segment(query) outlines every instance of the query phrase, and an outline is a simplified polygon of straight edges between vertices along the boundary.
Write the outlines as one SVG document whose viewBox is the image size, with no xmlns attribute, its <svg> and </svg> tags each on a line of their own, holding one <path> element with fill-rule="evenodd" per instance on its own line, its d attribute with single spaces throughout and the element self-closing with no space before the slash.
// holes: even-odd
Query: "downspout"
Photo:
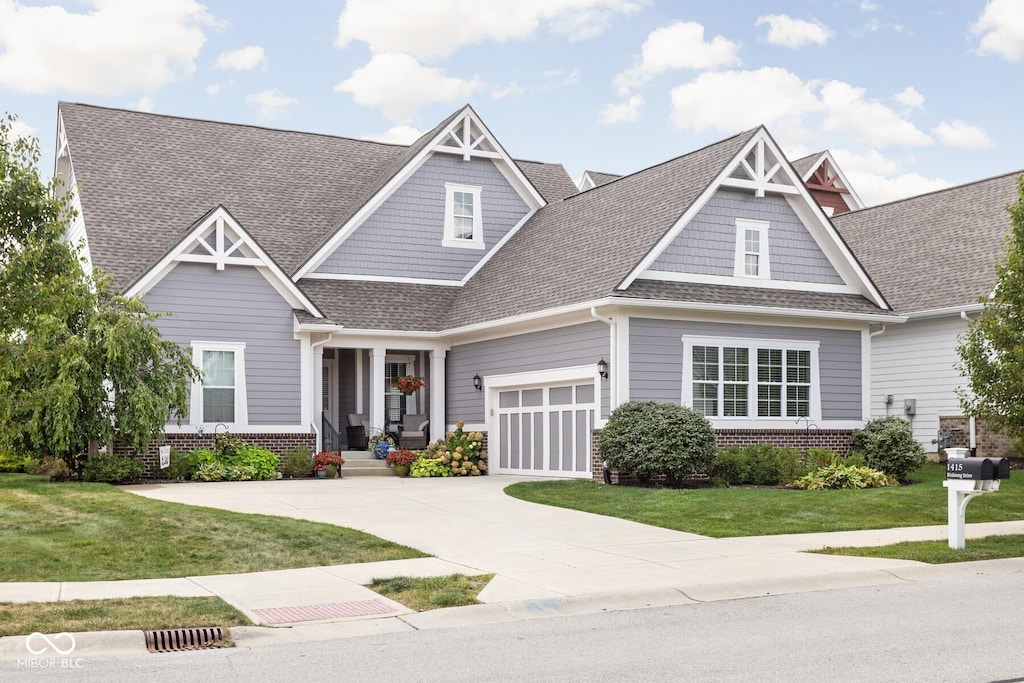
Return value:
<svg viewBox="0 0 1024 683">
<path fill-rule="evenodd" d="M 311 388 L 314 393 L 310 398 L 312 399 L 319 385 L 317 381 L 317 368 L 313 367 L 314 350 L 323 346 L 331 341 L 336 333 L 329 333 L 326 339 L 316 343 L 311 342 L 310 347 L 311 357 L 310 362 L 312 375 Z M 321 450 L 322 438 L 319 427 L 316 423 L 315 416 L 311 426 L 316 438 L 316 451 Z M 322 373 L 322 364 L 320 370 Z"/>
<path fill-rule="evenodd" d="M 973 415 L 969 417 L 969 448 L 970 446 L 972 456 L 976 454 L 976 419 Z M 966 310 L 961 311 L 960 317 L 969 325 L 972 321 L 967 314 Z"/>
<path fill-rule="evenodd" d="M 880 329 L 874 332 L 869 332 L 869 339 L 873 338 L 882 334 L 886 331 L 886 326 L 884 323 Z"/>
<path fill-rule="evenodd" d="M 612 380 L 612 374 L 618 371 L 617 344 L 617 326 L 613 318 L 599 315 L 596 308 L 592 306 L 590 309 L 590 313 L 593 318 L 610 326 L 610 362 L 611 368 L 608 379 L 606 381 L 610 382 L 609 391 L 610 411 L 617 407 L 617 382 Z"/>
</svg>

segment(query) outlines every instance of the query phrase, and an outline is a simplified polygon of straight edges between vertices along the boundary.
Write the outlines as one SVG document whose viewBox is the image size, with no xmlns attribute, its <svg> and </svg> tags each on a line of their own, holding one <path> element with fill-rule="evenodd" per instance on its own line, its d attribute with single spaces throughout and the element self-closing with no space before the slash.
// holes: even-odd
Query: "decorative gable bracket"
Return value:
<svg viewBox="0 0 1024 683">
<path fill-rule="evenodd" d="M 503 155 L 496 149 L 495 142 L 487 131 L 483 129 L 469 116 L 463 116 L 448 133 L 433 145 L 433 150 L 441 152 L 461 155 L 465 161 L 475 158 L 503 159 Z"/>
<path fill-rule="evenodd" d="M 760 136 L 747 155 L 739 159 L 731 174 L 722 180 L 721 185 L 755 191 L 756 197 L 764 197 L 767 191 L 784 194 L 799 194 L 801 190 L 789 179 L 785 178 L 786 174 L 779 173 L 783 168 L 783 161 L 775 151 L 766 145 L 766 141 Z"/>
</svg>

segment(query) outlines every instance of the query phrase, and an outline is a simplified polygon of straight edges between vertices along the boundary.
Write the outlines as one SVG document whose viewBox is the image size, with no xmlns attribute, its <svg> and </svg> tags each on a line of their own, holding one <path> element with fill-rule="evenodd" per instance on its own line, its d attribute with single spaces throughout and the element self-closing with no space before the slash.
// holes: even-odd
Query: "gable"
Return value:
<svg viewBox="0 0 1024 683">
<path fill-rule="evenodd" d="M 450 154 L 433 154 L 338 246 L 309 277 L 313 278 L 332 275 L 357 276 L 361 278 L 388 277 L 454 283 L 461 281 L 530 213 L 530 209 L 491 158 L 472 158 L 468 161 Z M 447 184 L 479 188 L 483 249 L 453 247 L 444 245 Z"/>
<path fill-rule="evenodd" d="M 780 281 L 842 285 L 843 281 L 787 201 L 781 196 L 773 195 L 757 198 L 753 194 L 721 187 L 668 246 L 643 276 L 653 279 L 672 273 L 682 273 L 729 277 L 734 276 L 736 260 L 737 219 L 763 221 L 769 223 L 768 240 L 771 280 Z"/>
</svg>

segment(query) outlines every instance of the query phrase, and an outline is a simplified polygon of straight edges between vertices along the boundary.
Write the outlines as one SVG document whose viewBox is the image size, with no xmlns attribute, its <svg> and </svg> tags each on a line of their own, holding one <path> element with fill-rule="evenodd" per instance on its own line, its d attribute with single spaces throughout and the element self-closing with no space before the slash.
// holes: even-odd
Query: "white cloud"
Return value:
<svg viewBox="0 0 1024 683">
<path fill-rule="evenodd" d="M 527 90 L 525 88 L 519 85 L 517 81 L 513 81 L 501 88 L 496 88 L 491 91 L 491 98 L 496 100 L 511 96 L 518 96 L 524 94 Z"/>
<path fill-rule="evenodd" d="M 704 26 L 695 22 L 676 22 L 669 25 L 657 28 L 648 35 L 641 48 L 641 55 L 639 63 L 615 76 L 615 84 L 620 94 L 625 95 L 634 88 L 640 87 L 659 74 L 670 70 L 685 69 L 700 70 L 739 65 L 740 61 L 738 54 L 739 44 L 731 41 L 722 36 L 716 36 L 709 41 L 704 41 Z"/>
<path fill-rule="evenodd" d="M 896 112 L 879 101 L 865 97 L 865 90 L 840 81 L 830 81 L 821 88 L 821 101 L 827 113 L 823 126 L 825 130 L 849 133 L 874 146 L 926 146 L 933 143 L 931 138 Z"/>
<path fill-rule="evenodd" d="M 7 140 L 10 142 L 20 139 L 26 139 L 34 137 L 37 129 L 26 124 L 22 120 L 18 119 L 9 123 L 9 128 L 7 132 Z"/>
<path fill-rule="evenodd" d="M 374 55 L 368 63 L 357 69 L 346 79 L 335 86 L 336 91 L 350 93 L 357 104 L 380 108 L 384 116 L 393 121 L 407 121 L 413 117 L 421 106 L 437 103 L 460 103 L 468 101 L 470 97 L 483 84 L 477 79 L 468 80 L 447 76 L 439 69 L 422 65 L 414 58 L 406 54 L 389 54 Z"/>
<path fill-rule="evenodd" d="M 898 103 L 911 110 L 922 108 L 925 101 L 925 97 L 912 86 L 909 86 L 895 95 L 894 98 Z"/>
<path fill-rule="evenodd" d="M 899 162 L 884 155 L 877 150 L 870 149 L 864 154 L 846 149 L 839 148 L 830 150 L 845 175 L 856 174 L 874 174 L 882 176 L 899 174 L 902 168 Z"/>
<path fill-rule="evenodd" d="M 908 173 L 890 177 L 872 173 L 850 171 L 837 159 L 850 182 L 866 205 L 871 206 L 950 187 L 953 183 L 941 178 L 928 178 L 915 173 Z"/>
<path fill-rule="evenodd" d="M 485 11 L 475 4 L 460 0 L 431 0 L 427 2 L 409 2 L 405 0 L 348 0 L 338 20 L 338 33 L 335 43 L 338 47 L 345 47 L 353 41 L 364 41 L 373 53 L 405 53 L 421 59 L 447 56 L 463 45 L 480 44 L 488 41 L 503 42 L 528 38 L 538 32 L 542 26 L 553 33 L 565 35 L 571 40 L 587 39 L 603 32 L 615 16 L 636 13 L 646 4 L 648 0 L 488 0 Z"/>
<path fill-rule="evenodd" d="M 972 34 L 979 36 L 978 53 L 984 55 L 998 55 L 1011 62 L 1018 62 L 1024 55 L 1024 4 L 1017 0 L 990 0 L 977 21 L 972 27 Z"/>
<path fill-rule="evenodd" d="M 241 71 L 250 70 L 262 65 L 266 65 L 266 56 L 263 48 L 259 46 L 248 46 L 236 50 L 223 52 L 217 58 L 213 68 L 223 70 L 237 70 Z"/>
<path fill-rule="evenodd" d="M 276 89 L 268 89 L 257 93 L 248 95 L 244 98 L 246 104 L 257 108 L 257 114 L 262 119 L 272 119 L 277 117 L 298 103 L 297 99 L 282 94 Z"/>
<path fill-rule="evenodd" d="M 931 131 L 941 143 L 947 146 L 966 149 L 979 149 L 992 147 L 993 143 L 987 133 L 981 128 L 957 119 L 949 123 L 941 122 Z"/>
<path fill-rule="evenodd" d="M 879 5 L 869 0 L 862 0 L 859 4 L 859 9 L 863 12 L 872 12 L 876 11 L 880 9 Z"/>
<path fill-rule="evenodd" d="M 214 96 L 218 95 L 221 90 L 221 85 L 215 83 L 207 85 L 204 89 L 207 95 Z"/>
<path fill-rule="evenodd" d="M 399 125 L 393 127 L 382 133 L 366 135 L 364 139 L 378 142 L 400 144 L 406 145 L 410 144 L 422 136 L 424 131 L 421 131 L 413 127 L 405 125 Z"/>
<path fill-rule="evenodd" d="M 94 95 L 112 95 L 138 89 L 155 90 L 169 82 L 190 77 L 196 70 L 195 60 L 205 40 L 201 26 L 212 23 L 212 18 L 203 6 L 194 0 L 90 0 L 91 12 L 73 13 L 57 5 L 27 6 L 13 0 L 0 0 L 0 85 L 20 92 L 39 94 L 55 90 Z"/>
<path fill-rule="evenodd" d="M 146 95 L 140 97 L 134 102 L 129 104 L 129 108 L 139 111 L 146 112 L 152 112 L 154 109 L 154 101 L 153 97 Z"/>
<path fill-rule="evenodd" d="M 578 83 L 580 79 L 580 73 L 578 68 L 558 68 L 543 72 L 543 76 L 548 82 L 544 87 L 547 89 L 552 89 L 564 86 Z"/>
<path fill-rule="evenodd" d="M 834 34 L 829 28 L 816 19 L 810 21 L 793 18 L 787 15 L 777 14 L 760 16 L 756 21 L 756 25 L 768 24 L 769 28 L 766 38 L 768 43 L 794 49 L 808 44 L 825 45 Z"/>
<path fill-rule="evenodd" d="M 751 71 L 705 72 L 689 83 L 675 87 L 671 90 L 672 120 L 679 128 L 690 128 L 698 132 L 708 129 L 735 132 L 764 124 L 770 128 L 776 126 L 788 130 L 799 127 L 800 121 L 806 114 L 820 109 L 820 104 L 810 84 L 803 81 L 796 75 L 780 67 L 764 67 Z"/>
<path fill-rule="evenodd" d="M 646 100 L 640 95 L 632 95 L 627 102 L 619 103 L 611 103 L 604 106 L 601 111 L 598 118 L 598 122 L 602 124 L 610 124 L 626 122 L 635 122 L 639 117 L 640 110 Z"/>
</svg>

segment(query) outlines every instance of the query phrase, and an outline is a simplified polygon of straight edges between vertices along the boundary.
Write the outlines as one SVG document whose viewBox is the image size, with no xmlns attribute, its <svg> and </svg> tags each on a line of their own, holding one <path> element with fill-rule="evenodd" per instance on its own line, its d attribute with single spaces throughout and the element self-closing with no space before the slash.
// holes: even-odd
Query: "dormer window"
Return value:
<svg viewBox="0 0 1024 683">
<path fill-rule="evenodd" d="M 769 222 L 743 219 L 736 219 L 736 226 L 737 237 L 736 242 L 736 251 L 735 276 L 743 278 L 755 278 L 766 279 L 770 278 L 768 242 Z"/>
<path fill-rule="evenodd" d="M 446 197 L 444 234 L 442 245 L 446 247 L 484 249 L 481 210 L 481 187 L 445 183 Z"/>
</svg>

